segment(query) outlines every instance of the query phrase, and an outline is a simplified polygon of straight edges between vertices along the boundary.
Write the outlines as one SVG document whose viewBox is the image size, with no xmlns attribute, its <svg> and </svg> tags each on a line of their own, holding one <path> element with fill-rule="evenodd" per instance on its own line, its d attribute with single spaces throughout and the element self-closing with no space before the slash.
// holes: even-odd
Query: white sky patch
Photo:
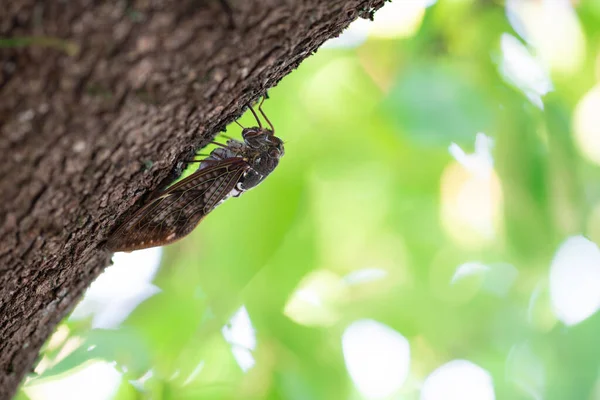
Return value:
<svg viewBox="0 0 600 400">
<path fill-rule="evenodd" d="M 415 33 L 421 24 L 426 8 L 436 3 L 437 0 L 396 0 L 387 4 L 375 13 L 374 22 L 363 18 L 359 18 L 350 24 L 349 26 L 339 37 L 328 40 L 322 47 L 327 48 L 352 48 L 357 47 L 366 41 L 369 36 L 385 38 L 393 38 L 410 36 Z"/>
<path fill-rule="evenodd" d="M 130 382 L 134 387 L 140 391 L 144 391 L 144 386 L 147 381 L 153 377 L 154 373 L 152 369 L 149 369 L 144 375 L 139 378 L 135 380 L 129 380 L 129 384 Z"/>
<path fill-rule="evenodd" d="M 466 360 L 453 360 L 443 365 L 435 370 L 426 378 L 421 391 L 420 400 L 494 400 L 495 396 L 492 377 L 486 370 L 471 362 Z"/>
<path fill-rule="evenodd" d="M 78 319 L 93 315 L 92 328 L 116 329 L 138 305 L 146 299 L 160 291 L 157 287 L 151 284 L 160 264 L 162 249 L 158 247 L 129 253 L 115 253 L 113 260 L 114 264 L 106 269 L 92 284 L 79 304 L 72 313 L 71 318 Z"/>
<path fill-rule="evenodd" d="M 534 1 L 514 0 L 506 0 L 506 12 L 508 20 L 517 33 L 531 45 L 547 67 L 554 71 L 569 74 L 579 73 L 580 66 L 585 57 L 585 37 L 574 8 L 572 0 L 538 0 Z"/>
<path fill-rule="evenodd" d="M 234 315 L 230 320 L 229 323 L 222 328 L 222 333 L 226 341 L 230 344 L 233 355 L 241 369 L 245 372 L 254 366 L 255 362 L 252 352 L 256 346 L 256 334 L 248 313 L 246 308 L 243 305 Z"/>
<path fill-rule="evenodd" d="M 541 61 L 532 55 L 528 48 L 512 35 L 504 33 L 501 38 L 502 59 L 499 67 L 501 73 L 507 81 L 522 91 L 530 100 L 534 104 L 541 109 L 543 109 L 542 95 L 543 96 L 554 89 L 548 73 Z"/>
<path fill-rule="evenodd" d="M 383 324 L 373 320 L 364 319 L 356 321 L 347 327 L 342 336 L 342 348 L 347 369 L 354 384 L 364 397 L 371 399 L 385 398 L 392 395 L 399 390 L 408 377 L 410 366 L 410 348 L 408 340 L 398 332 Z"/>
<path fill-rule="evenodd" d="M 408 37 L 414 34 L 420 26 L 427 7 L 434 4 L 437 0 L 396 0 L 387 4 L 375 14 L 374 20 L 370 30 L 370 36 L 376 37 L 389 38 Z"/>
<path fill-rule="evenodd" d="M 567 325 L 573 325 L 583 321 L 595 313 L 600 307 L 600 250 L 596 244 L 582 236 L 573 236 L 564 241 L 557 250 L 550 267 L 550 294 L 552 309 L 557 318 Z"/>
<path fill-rule="evenodd" d="M 449 147 L 449 152 L 455 159 L 459 163 L 467 170 L 478 177 L 485 178 L 489 177 L 493 170 L 494 160 L 491 152 L 494 145 L 493 139 L 483 133 L 480 132 L 476 134 L 474 149 L 474 153 L 468 155 L 457 143 L 452 143 Z"/>
<path fill-rule="evenodd" d="M 327 48 L 331 49 L 338 48 L 352 48 L 357 47 L 364 43 L 368 37 L 369 27 L 372 22 L 361 18 L 359 18 L 351 23 L 345 31 L 338 37 L 327 40 L 322 46 L 322 48 Z"/>
<path fill-rule="evenodd" d="M 244 348 L 240 346 L 232 345 L 232 352 L 235 359 L 238 364 L 242 370 L 242 371 L 246 372 L 252 368 L 256 364 L 254 357 L 252 353 L 249 349 Z"/>
<path fill-rule="evenodd" d="M 50 399 L 73 400 L 81 400 L 83 393 L 86 400 L 105 400 L 112 399 L 114 395 L 117 391 L 122 379 L 121 374 L 116 370 L 112 364 L 102 361 L 94 361 L 85 364 L 81 367 L 59 377 L 41 381 L 38 381 L 30 386 L 25 385 L 23 389 L 27 395 L 32 400 L 46 400 Z"/>
</svg>

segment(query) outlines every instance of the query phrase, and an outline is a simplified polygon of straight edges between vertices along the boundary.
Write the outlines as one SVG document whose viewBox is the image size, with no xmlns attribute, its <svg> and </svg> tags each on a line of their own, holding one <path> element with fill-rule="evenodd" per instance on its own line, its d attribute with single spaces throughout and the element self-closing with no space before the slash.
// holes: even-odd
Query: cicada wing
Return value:
<svg viewBox="0 0 600 400">
<path fill-rule="evenodd" d="M 114 251 L 130 251 L 168 244 L 173 242 L 185 236 L 193 230 L 204 217 L 222 201 L 226 199 L 249 167 L 247 163 L 241 158 L 231 158 L 197 171 L 191 175 L 165 190 L 165 192 L 148 203 L 128 219 L 112 234 L 107 243 L 107 249 Z"/>
</svg>

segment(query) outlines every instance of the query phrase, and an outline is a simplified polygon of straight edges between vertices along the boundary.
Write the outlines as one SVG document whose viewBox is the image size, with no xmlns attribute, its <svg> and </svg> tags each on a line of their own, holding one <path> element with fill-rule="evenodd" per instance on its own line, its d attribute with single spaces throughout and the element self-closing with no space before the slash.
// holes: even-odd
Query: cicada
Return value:
<svg viewBox="0 0 600 400">
<path fill-rule="evenodd" d="M 188 234 L 214 209 L 230 197 L 237 197 L 261 183 L 277 166 L 284 153 L 283 141 L 275 135 L 275 130 L 262 109 L 263 98 L 258 109 L 270 128 L 263 127 L 260 119 L 252 107 L 249 107 L 258 123 L 257 127 L 243 128 L 242 133 L 243 142 L 231 138 L 225 144 L 215 143 L 219 146 L 200 162 L 200 166 L 194 173 L 169 187 L 157 195 L 119 226 L 108 239 L 106 247 L 112 251 L 131 251 L 169 244 L 182 238 Z"/>
</svg>

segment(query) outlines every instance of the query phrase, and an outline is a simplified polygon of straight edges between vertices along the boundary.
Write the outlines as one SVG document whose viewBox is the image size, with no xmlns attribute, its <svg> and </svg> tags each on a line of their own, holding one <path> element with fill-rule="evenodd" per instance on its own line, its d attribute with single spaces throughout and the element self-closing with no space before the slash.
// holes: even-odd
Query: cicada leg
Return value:
<svg viewBox="0 0 600 400">
<path fill-rule="evenodd" d="M 261 130 L 262 128 L 262 124 L 256 113 L 251 105 L 248 106 L 250 110 L 254 116 L 258 124 L 258 126 Z M 264 102 L 264 97 L 263 100 Z M 259 108 L 260 110 L 260 105 Z M 261 104 L 262 106 L 262 103 Z"/>
<path fill-rule="evenodd" d="M 273 125 L 266 115 L 262 108 L 264 101 L 267 97 L 265 95 L 261 101 L 258 108 L 260 113 L 267 122 L 269 125 L 273 134 L 274 134 L 275 130 Z"/>
</svg>

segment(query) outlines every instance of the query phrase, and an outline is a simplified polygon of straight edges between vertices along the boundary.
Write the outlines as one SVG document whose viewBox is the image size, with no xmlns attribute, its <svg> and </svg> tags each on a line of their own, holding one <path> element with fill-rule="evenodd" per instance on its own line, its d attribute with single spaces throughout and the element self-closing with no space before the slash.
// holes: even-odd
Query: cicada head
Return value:
<svg viewBox="0 0 600 400">
<path fill-rule="evenodd" d="M 247 147 L 252 150 L 249 156 L 249 163 L 253 169 L 265 177 L 275 169 L 278 164 L 279 160 L 284 154 L 284 150 L 283 141 L 274 135 L 271 130 L 257 127 L 245 128 L 241 134 Z"/>
</svg>

